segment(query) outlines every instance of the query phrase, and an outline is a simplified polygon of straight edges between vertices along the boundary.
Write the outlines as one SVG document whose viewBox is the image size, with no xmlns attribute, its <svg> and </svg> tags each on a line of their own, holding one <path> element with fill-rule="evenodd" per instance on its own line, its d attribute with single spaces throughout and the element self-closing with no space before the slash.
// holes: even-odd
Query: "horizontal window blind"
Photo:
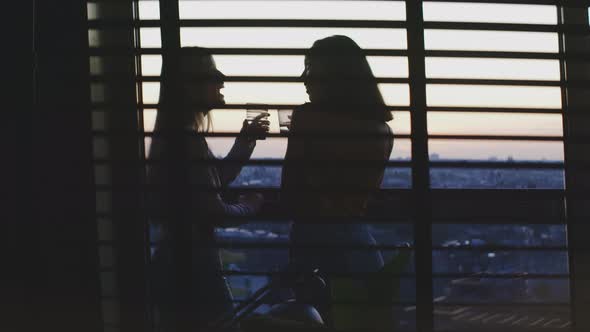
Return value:
<svg viewBox="0 0 590 332">
<path fill-rule="evenodd" d="M 364 49 L 386 104 L 395 118 L 389 122 L 396 140 L 379 192 L 364 221 L 368 225 L 386 261 L 408 251 L 412 258 L 395 277 L 401 291 L 393 301 L 397 331 L 499 331 L 568 331 L 572 328 L 567 231 L 564 153 L 565 61 L 562 33 L 567 27 L 559 17 L 560 1 L 238 1 L 178 0 L 178 19 L 160 18 L 164 5 L 175 10 L 176 5 L 154 0 L 135 0 L 130 5 L 88 1 L 90 54 L 98 228 L 105 331 L 120 331 L 124 301 L 119 283 L 128 281 L 119 274 L 134 271 L 146 281 L 135 290 L 143 293 L 142 312 L 133 317 L 143 319 L 146 328 L 154 328 L 158 322 L 149 293 L 147 265 L 158 243 L 145 205 L 145 193 L 159 189 L 145 182 L 146 155 L 155 136 L 154 123 L 158 111 L 162 61 L 170 45 L 165 27 L 177 27 L 180 47 L 198 46 L 210 48 L 219 70 L 227 76 L 223 92 L 227 105 L 211 111 L 213 129 L 204 135 L 215 157 L 227 156 L 249 108 L 269 108 L 271 125 L 269 137 L 258 142 L 251 159 L 223 193 L 230 198 L 245 192 L 261 192 L 270 203 L 279 199 L 287 137 L 278 128 L 278 112 L 309 101 L 301 77 L 305 52 L 315 40 L 337 34 L 348 35 Z M 237 306 L 270 281 L 271 277 L 287 267 L 291 216 L 281 210 L 241 219 L 241 226 L 215 229 L 224 267 Z M 123 191 L 131 191 L 137 206 L 128 206 L 138 221 L 123 227 L 116 198 Z M 113 81 L 126 79 L 129 95 L 113 91 Z M 120 270 L 121 247 L 128 256 L 139 261 Z M 134 113 L 126 117 L 112 116 L 117 112 Z M 132 182 L 120 174 L 136 174 Z M 267 302 L 257 310 L 262 313 L 270 307 Z M 353 161 L 336 167 L 353 167 Z M 128 141 L 125 150 L 117 144 Z"/>
</svg>

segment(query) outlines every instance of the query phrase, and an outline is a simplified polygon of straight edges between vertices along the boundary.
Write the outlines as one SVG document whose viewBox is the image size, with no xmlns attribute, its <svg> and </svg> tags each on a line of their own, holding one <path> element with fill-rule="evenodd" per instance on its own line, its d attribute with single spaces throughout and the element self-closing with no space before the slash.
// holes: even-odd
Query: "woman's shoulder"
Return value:
<svg viewBox="0 0 590 332">
<path fill-rule="evenodd" d="M 196 133 L 193 135 L 191 135 L 188 141 L 188 146 L 189 155 L 193 158 L 201 159 L 205 158 L 209 158 L 210 152 L 209 147 L 205 138 L 202 133 Z"/>
<path fill-rule="evenodd" d="M 295 131 L 308 130 L 313 123 L 312 118 L 313 120 L 313 113 L 310 108 L 314 107 L 309 103 L 305 103 L 294 108 L 291 118 L 291 132 Z"/>
</svg>

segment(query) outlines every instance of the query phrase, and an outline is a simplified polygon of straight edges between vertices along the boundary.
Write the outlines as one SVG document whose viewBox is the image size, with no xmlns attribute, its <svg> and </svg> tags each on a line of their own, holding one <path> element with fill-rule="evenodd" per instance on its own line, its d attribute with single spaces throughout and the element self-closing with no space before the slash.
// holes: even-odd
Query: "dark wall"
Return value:
<svg viewBox="0 0 590 332">
<path fill-rule="evenodd" d="M 89 106 L 89 95 L 88 42 L 85 1 L 72 0 L 37 1 L 35 10 L 36 18 L 35 45 L 37 58 L 36 82 L 37 103 L 34 109 L 32 162 L 34 170 L 32 179 L 34 183 L 32 218 L 26 231 L 27 239 L 22 245 L 28 252 L 28 265 L 24 291 L 30 295 L 24 315 L 29 317 L 28 324 L 40 330 L 79 331 L 102 331 L 99 314 L 96 243 L 95 204 L 92 168 L 91 125 Z"/>
</svg>

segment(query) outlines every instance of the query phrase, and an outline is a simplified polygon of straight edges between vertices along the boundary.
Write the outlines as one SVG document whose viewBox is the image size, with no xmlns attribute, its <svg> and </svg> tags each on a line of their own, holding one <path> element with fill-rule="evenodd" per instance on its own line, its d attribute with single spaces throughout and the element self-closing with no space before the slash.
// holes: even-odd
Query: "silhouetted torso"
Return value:
<svg viewBox="0 0 590 332">
<path fill-rule="evenodd" d="M 385 169 L 385 162 L 389 159 L 393 146 L 393 137 L 390 127 L 383 121 L 360 118 L 351 114 L 332 112 L 324 112 L 314 108 L 313 104 L 306 104 L 296 109 L 293 115 L 291 129 L 292 136 L 289 140 L 282 177 L 283 192 L 294 213 L 324 216 L 343 216 L 352 217 L 364 215 L 370 194 L 379 189 Z"/>
<path fill-rule="evenodd" d="M 190 198 L 186 210 L 190 215 L 189 219 L 192 224 L 192 240 L 191 267 L 193 284 L 190 290 L 183 290 L 191 293 L 193 310 L 191 315 L 198 327 L 232 309 L 233 305 L 230 291 L 222 272 L 222 266 L 216 244 L 214 230 L 215 226 L 225 226 L 229 225 L 224 219 L 253 213 L 249 207 L 243 204 L 229 204 L 224 202 L 219 195 L 219 189 L 231 183 L 239 173 L 242 167 L 242 163 L 228 163 L 221 167 L 210 162 L 216 160 L 209 149 L 204 137 L 196 134 L 187 140 L 187 163 Z M 179 270 L 174 264 L 172 246 L 166 241 L 171 239 L 169 232 L 172 220 L 162 216 L 151 219 L 151 228 L 155 234 L 151 237 L 151 241 L 163 241 L 156 246 L 151 265 L 155 300 L 159 308 L 162 328 L 166 331 L 174 330 L 175 310 L 174 298 L 176 283 L 175 271 Z M 169 184 L 170 170 L 166 163 L 154 162 L 148 170 L 148 182 L 166 188 Z M 173 193 L 174 187 L 152 192 L 148 198 L 148 205 L 150 209 L 166 213 L 166 200 L 176 197 L 181 193 Z M 254 146 L 244 141 L 237 140 L 227 157 L 236 161 L 245 161 L 249 159 Z M 151 151 L 150 159 L 159 160 L 167 157 L 165 145 L 156 141 Z"/>
<path fill-rule="evenodd" d="M 353 114 L 320 111 L 311 104 L 306 104 L 293 112 L 290 135 L 282 177 L 283 198 L 295 217 L 291 233 L 290 268 L 304 272 L 319 268 L 327 283 L 327 291 L 317 294 L 313 302 L 328 323 L 332 324 L 330 297 L 330 287 L 334 276 L 344 273 L 371 273 L 379 271 L 385 265 L 379 250 L 362 250 L 345 249 L 340 246 L 370 246 L 376 243 L 362 217 L 366 211 L 367 203 L 372 193 L 379 189 L 385 169 L 385 162 L 389 159 L 393 146 L 393 136 L 388 125 L 383 121 L 357 117 Z M 357 282 L 364 285 L 369 293 L 369 279 L 354 277 Z"/>
</svg>

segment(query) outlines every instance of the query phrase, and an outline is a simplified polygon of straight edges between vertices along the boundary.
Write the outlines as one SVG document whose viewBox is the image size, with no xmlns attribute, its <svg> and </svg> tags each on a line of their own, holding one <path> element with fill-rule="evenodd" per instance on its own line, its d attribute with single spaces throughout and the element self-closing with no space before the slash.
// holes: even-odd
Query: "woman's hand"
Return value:
<svg viewBox="0 0 590 332">
<path fill-rule="evenodd" d="M 258 193 L 248 193 L 243 195 L 239 196 L 238 201 L 240 204 L 244 204 L 248 206 L 253 208 L 256 212 L 260 210 L 264 202 L 264 198 L 262 194 Z"/>
<path fill-rule="evenodd" d="M 267 137 L 269 130 L 269 126 L 270 122 L 267 119 L 270 113 L 266 112 L 257 116 L 250 122 L 244 120 L 242 128 L 240 134 L 248 138 L 248 140 L 257 140 L 264 139 Z"/>
</svg>

